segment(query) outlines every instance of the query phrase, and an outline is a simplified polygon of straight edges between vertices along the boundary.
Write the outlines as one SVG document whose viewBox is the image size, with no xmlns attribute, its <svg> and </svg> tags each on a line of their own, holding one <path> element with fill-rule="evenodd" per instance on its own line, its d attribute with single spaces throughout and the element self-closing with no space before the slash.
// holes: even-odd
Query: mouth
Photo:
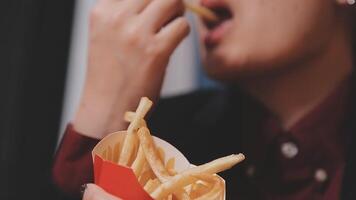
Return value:
<svg viewBox="0 0 356 200">
<path fill-rule="evenodd" d="M 203 22 L 208 31 L 204 39 L 207 46 L 210 47 L 216 46 L 223 37 L 224 35 L 231 23 L 233 18 L 233 15 L 227 4 L 220 0 L 202 0 L 201 2 L 202 6 L 206 7 L 212 11 L 218 16 L 219 20 L 215 22 L 210 21 L 206 20 L 203 19 Z"/>
</svg>

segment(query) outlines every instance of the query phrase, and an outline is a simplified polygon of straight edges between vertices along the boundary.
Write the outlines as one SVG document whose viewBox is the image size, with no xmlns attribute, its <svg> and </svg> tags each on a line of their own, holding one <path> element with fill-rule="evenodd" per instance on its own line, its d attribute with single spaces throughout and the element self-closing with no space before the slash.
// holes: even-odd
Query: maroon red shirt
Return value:
<svg viewBox="0 0 356 200">
<path fill-rule="evenodd" d="M 245 163 L 245 174 L 250 182 L 242 189 L 253 191 L 263 198 L 276 200 L 280 199 L 291 200 L 303 199 L 330 200 L 339 199 L 345 162 L 346 138 L 343 123 L 349 107 L 349 93 L 347 84 L 343 83 L 340 87 L 289 130 L 285 131 L 280 127 L 278 121 L 261 107 L 252 103 L 248 108 L 253 114 L 246 117 L 246 121 L 253 122 L 243 143 L 247 159 Z M 92 168 L 91 151 L 98 141 L 84 136 L 74 130 L 73 126 L 69 124 L 57 154 L 53 170 L 53 178 L 56 185 L 67 194 L 78 197 L 81 184 L 92 182 Z"/>
<path fill-rule="evenodd" d="M 335 200 L 340 198 L 342 180 L 346 157 L 346 132 L 344 124 L 349 105 L 349 96 L 348 87 L 344 84 L 338 88 L 320 104 L 305 116 L 297 123 L 287 131 L 283 130 L 277 120 L 262 108 L 258 108 L 253 112 L 256 113 L 245 120 L 250 121 L 259 122 L 249 129 L 243 142 L 247 157 L 245 172 L 251 183 L 249 190 L 253 190 L 260 194 L 264 199 L 279 200 L 277 199 L 294 200 L 306 199 L 321 200 Z"/>
</svg>

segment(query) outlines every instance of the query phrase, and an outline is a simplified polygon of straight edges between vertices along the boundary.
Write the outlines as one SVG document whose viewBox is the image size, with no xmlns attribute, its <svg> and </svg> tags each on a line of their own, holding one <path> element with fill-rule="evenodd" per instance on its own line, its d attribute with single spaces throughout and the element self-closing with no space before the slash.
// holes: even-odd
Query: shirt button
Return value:
<svg viewBox="0 0 356 200">
<path fill-rule="evenodd" d="M 326 171 L 326 170 L 319 168 L 321 169 L 317 169 L 315 172 L 314 177 L 316 181 L 321 183 L 326 181 L 328 179 L 328 175 Z"/>
<path fill-rule="evenodd" d="M 286 142 L 281 145 L 281 152 L 285 157 L 289 159 L 293 158 L 297 155 L 299 150 L 298 149 L 297 145 L 295 143 L 291 142 Z"/>
<path fill-rule="evenodd" d="M 246 169 L 246 175 L 249 177 L 253 177 L 255 174 L 255 166 L 251 165 L 249 165 Z"/>
</svg>

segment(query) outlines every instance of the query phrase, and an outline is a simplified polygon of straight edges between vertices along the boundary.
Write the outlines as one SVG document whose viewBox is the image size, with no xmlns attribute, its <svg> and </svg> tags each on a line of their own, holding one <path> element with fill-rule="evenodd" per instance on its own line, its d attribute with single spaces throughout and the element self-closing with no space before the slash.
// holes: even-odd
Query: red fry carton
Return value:
<svg viewBox="0 0 356 200">
<path fill-rule="evenodd" d="M 94 177 L 95 183 L 106 191 L 113 195 L 125 200 L 153 200 L 140 184 L 132 169 L 128 167 L 122 166 L 116 163 L 118 162 L 119 154 L 127 131 L 120 131 L 108 135 L 99 142 L 94 148 L 92 152 L 94 171 Z M 182 153 L 169 143 L 159 138 L 152 136 L 156 146 L 164 150 L 165 154 L 165 163 L 169 159 L 173 157 L 175 158 L 175 169 L 178 173 L 192 166 Z M 223 197 L 218 200 L 225 199 L 225 189 L 224 187 Z"/>
</svg>

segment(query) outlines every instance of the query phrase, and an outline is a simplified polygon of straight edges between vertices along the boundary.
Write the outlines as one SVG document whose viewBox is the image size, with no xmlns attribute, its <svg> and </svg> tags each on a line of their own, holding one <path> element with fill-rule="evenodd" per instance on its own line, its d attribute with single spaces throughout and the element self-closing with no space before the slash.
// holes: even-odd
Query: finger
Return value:
<svg viewBox="0 0 356 200">
<path fill-rule="evenodd" d="M 83 200 L 104 200 L 102 199 L 109 200 L 122 200 L 106 192 L 102 189 L 96 185 L 94 184 L 87 184 L 87 187 L 85 191 L 83 196 Z"/>
<path fill-rule="evenodd" d="M 134 9 L 136 13 L 140 13 L 142 11 L 150 4 L 152 0 L 133 0 L 134 3 L 135 1 L 135 7 Z"/>
<path fill-rule="evenodd" d="M 106 13 L 120 13 L 120 16 L 125 17 L 135 15 L 141 12 L 151 1 L 152 0 L 99 0 L 96 4 L 97 7 L 102 7 L 100 8 L 105 9 Z"/>
<path fill-rule="evenodd" d="M 97 4 L 102 4 L 113 3 L 118 0 L 97 0 L 96 3 Z"/>
<path fill-rule="evenodd" d="M 125 9 L 129 10 L 130 12 L 134 14 L 138 14 L 148 6 L 152 0 L 126 0 L 122 3 L 126 4 L 125 7 Z"/>
<path fill-rule="evenodd" d="M 96 5 L 107 7 L 108 7 L 112 8 L 114 4 L 115 5 L 116 5 L 121 1 L 117 0 L 97 0 L 95 4 Z"/>
<path fill-rule="evenodd" d="M 113 13 L 117 13 L 117 10 L 119 2 L 118 1 L 114 2 L 111 0 L 100 0 L 95 3 L 95 4 L 91 9 L 91 13 L 92 17 L 99 17 L 99 18 L 107 20 L 108 19 L 112 16 Z"/>
<path fill-rule="evenodd" d="M 156 36 L 156 38 L 157 36 L 159 41 L 165 41 L 161 43 L 166 45 L 163 48 L 167 49 L 168 53 L 172 53 L 174 50 L 185 37 L 189 34 L 190 28 L 187 20 L 183 17 L 178 17 L 163 28 L 162 29 Z"/>
<path fill-rule="evenodd" d="M 145 21 L 145 23 L 149 26 L 156 32 L 170 20 L 174 17 L 184 12 L 184 6 L 182 0 L 154 0 L 148 5 L 146 9 L 142 11 L 142 17 Z"/>
</svg>

